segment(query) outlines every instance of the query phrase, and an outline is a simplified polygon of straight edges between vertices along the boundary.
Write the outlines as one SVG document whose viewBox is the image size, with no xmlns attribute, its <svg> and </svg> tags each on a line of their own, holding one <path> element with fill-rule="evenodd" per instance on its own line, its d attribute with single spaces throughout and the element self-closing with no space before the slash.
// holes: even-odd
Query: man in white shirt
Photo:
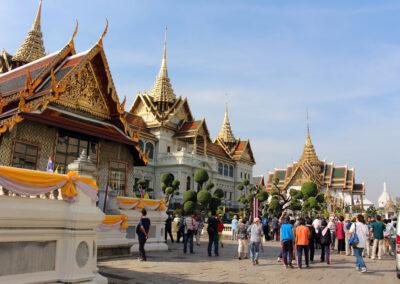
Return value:
<svg viewBox="0 0 400 284">
<path fill-rule="evenodd" d="M 332 243 L 331 244 L 331 250 L 334 250 L 335 248 L 336 231 L 336 226 L 335 217 L 333 216 L 331 216 L 328 225 L 329 231 L 330 229 Z"/>
</svg>

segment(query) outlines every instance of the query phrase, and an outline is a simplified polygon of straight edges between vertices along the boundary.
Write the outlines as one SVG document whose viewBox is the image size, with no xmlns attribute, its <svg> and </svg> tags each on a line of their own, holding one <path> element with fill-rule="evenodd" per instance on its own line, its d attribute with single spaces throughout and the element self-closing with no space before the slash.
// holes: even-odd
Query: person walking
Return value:
<svg viewBox="0 0 400 284">
<path fill-rule="evenodd" d="M 216 213 L 214 212 L 212 212 L 212 218 L 211 216 L 208 220 L 208 224 L 207 231 L 209 236 L 208 249 L 208 256 L 211 256 L 212 246 L 214 243 L 214 250 L 215 256 L 219 256 L 218 249 L 218 243 L 219 239 L 218 228 L 219 221 L 216 217 Z"/>
<path fill-rule="evenodd" d="M 309 243 L 309 261 L 313 262 L 314 261 L 315 247 L 316 234 L 314 226 L 313 227 L 311 218 L 307 217 L 306 220 L 306 225 L 310 232 Z"/>
<path fill-rule="evenodd" d="M 222 234 L 224 227 L 222 215 L 219 215 L 218 218 L 219 223 L 218 224 L 218 232 L 219 242 L 221 246 L 221 248 L 223 248 L 222 235 Z"/>
<path fill-rule="evenodd" d="M 357 234 L 358 240 L 359 240 L 358 244 L 355 245 L 357 246 L 353 246 L 354 254 L 356 258 L 356 270 L 361 270 L 362 274 L 363 273 L 367 272 L 367 268 L 363 260 L 362 254 L 364 247 L 365 249 L 365 244 L 368 240 L 368 238 L 369 234 L 367 225 L 365 225 L 365 221 L 363 215 L 359 214 L 356 218 L 356 222 L 351 226 L 350 231 L 350 238 Z"/>
<path fill-rule="evenodd" d="M 331 261 L 330 256 L 330 248 L 332 240 L 331 239 L 331 235 L 330 230 L 327 224 L 326 220 L 323 220 L 321 226 L 319 230 L 319 238 L 321 246 L 321 262 L 327 261 L 325 262 L 329 265 Z"/>
<path fill-rule="evenodd" d="M 248 225 L 245 223 L 244 223 L 242 219 L 239 220 L 238 229 L 238 259 L 241 260 L 242 253 L 243 255 L 244 253 L 244 259 L 247 259 L 248 257 L 248 246 L 249 238 L 247 230 L 248 230 Z"/>
<path fill-rule="evenodd" d="M 267 214 L 265 214 L 262 220 L 262 226 L 265 239 L 265 241 L 268 241 L 270 239 L 269 236 L 269 219 Z"/>
<path fill-rule="evenodd" d="M 169 234 L 171 242 L 174 243 L 174 241 L 172 233 L 172 227 L 173 215 L 169 212 L 167 212 L 167 216 L 168 216 L 165 222 L 165 243 L 167 243 L 167 238 L 168 234 Z"/>
<path fill-rule="evenodd" d="M 378 249 L 378 259 L 382 259 L 381 258 L 383 247 L 384 235 L 383 233 L 385 229 L 385 225 L 381 222 L 381 217 L 382 216 L 378 215 L 376 216 L 376 220 L 375 222 L 371 224 L 371 228 L 370 230 L 373 234 L 374 239 L 373 244 L 372 255 L 371 259 L 375 259 L 377 255 L 377 247 Z"/>
<path fill-rule="evenodd" d="M 345 244 L 346 256 L 354 255 L 354 251 L 351 246 L 350 246 L 348 242 L 350 238 L 350 233 L 349 231 L 353 223 L 356 221 L 354 217 L 352 220 L 347 219 L 344 225 L 345 235 Z"/>
<path fill-rule="evenodd" d="M 320 249 L 321 247 L 319 237 L 320 236 L 319 231 L 321 226 L 322 220 L 320 216 L 319 216 L 315 218 L 312 224 L 314 227 L 316 233 L 315 246 L 316 249 Z"/>
<path fill-rule="evenodd" d="M 277 216 L 276 214 L 272 220 L 272 225 L 273 233 L 272 240 L 279 241 L 280 236 L 279 227 L 279 221 L 277 217 Z"/>
<path fill-rule="evenodd" d="M 203 221 L 201 216 L 198 216 L 197 220 L 196 218 L 195 227 L 196 243 L 197 246 L 200 246 L 200 239 L 202 231 L 204 227 L 204 221 Z"/>
<path fill-rule="evenodd" d="M 303 218 L 299 218 L 298 223 L 298 225 L 295 230 L 295 242 L 297 250 L 297 254 L 298 268 L 301 269 L 302 267 L 302 254 L 304 250 L 304 252 L 306 267 L 309 268 L 309 241 L 311 234 L 310 230 L 305 225 L 305 221 Z"/>
<path fill-rule="evenodd" d="M 177 237 L 177 243 L 179 243 L 181 238 L 185 237 L 184 236 L 184 221 L 185 217 L 181 214 L 179 218 L 178 224 Z"/>
<path fill-rule="evenodd" d="M 339 220 L 336 224 L 336 238 L 338 241 L 338 254 L 344 255 L 345 253 L 345 240 L 344 223 L 343 225 L 344 217 L 340 215 Z"/>
<path fill-rule="evenodd" d="M 285 216 L 284 215 L 282 224 L 283 223 L 280 228 L 281 237 L 280 235 L 282 250 L 282 254 L 283 264 L 284 264 L 286 268 L 293 268 L 292 262 L 293 258 L 293 225 L 290 224 L 290 218 L 289 216 Z M 289 262 L 288 260 L 289 257 Z"/>
<path fill-rule="evenodd" d="M 147 240 L 150 234 L 151 228 L 151 224 L 150 219 L 146 217 L 147 213 L 146 209 L 142 209 L 140 216 L 140 220 L 139 223 L 138 228 L 136 231 L 138 235 L 139 243 L 139 261 L 145 261 L 147 260 L 144 247 Z"/>
<path fill-rule="evenodd" d="M 188 241 L 190 244 L 189 246 L 191 255 L 192 254 L 194 254 L 193 245 L 194 230 L 195 226 L 195 222 L 193 218 L 193 215 L 189 215 L 189 213 L 184 220 L 184 244 L 183 251 L 186 255 L 187 249 L 187 245 Z"/>
<path fill-rule="evenodd" d="M 261 225 L 260 227 L 260 222 L 259 218 L 255 217 L 253 221 L 253 224 L 248 228 L 247 232 L 249 233 L 250 239 L 250 258 L 252 265 L 260 264 L 259 263 L 259 251 L 260 247 L 261 239 L 263 235 L 263 230 Z"/>
<path fill-rule="evenodd" d="M 332 216 L 328 219 L 330 220 L 328 224 L 329 229 L 331 234 L 331 241 L 332 239 L 331 246 L 331 250 L 335 250 L 336 231 L 336 223 L 335 218 L 336 217 Z"/>
<path fill-rule="evenodd" d="M 237 239 L 238 227 L 238 222 L 237 217 L 238 216 L 234 215 L 231 223 L 232 229 L 232 240 L 236 240 Z"/>
</svg>

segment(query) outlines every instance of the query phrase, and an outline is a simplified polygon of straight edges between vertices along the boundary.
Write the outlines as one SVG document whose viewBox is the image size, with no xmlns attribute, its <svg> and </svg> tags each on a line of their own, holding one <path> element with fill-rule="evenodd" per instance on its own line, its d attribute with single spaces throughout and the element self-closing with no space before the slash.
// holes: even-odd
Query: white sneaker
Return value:
<svg viewBox="0 0 400 284">
<path fill-rule="evenodd" d="M 277 262 L 280 262 L 281 260 L 281 258 L 279 256 L 277 259 Z"/>
<path fill-rule="evenodd" d="M 364 266 L 364 268 L 362 268 L 361 273 L 363 273 L 367 272 L 367 270 Z"/>
<path fill-rule="evenodd" d="M 372 258 L 371 256 L 371 260 L 374 260 L 375 259 L 374 255 Z"/>
<path fill-rule="evenodd" d="M 356 266 L 356 270 L 359 271 L 360 271 L 360 267 Z"/>
<path fill-rule="evenodd" d="M 379 257 L 378 256 L 378 260 L 381 260 L 383 258 Z"/>
</svg>

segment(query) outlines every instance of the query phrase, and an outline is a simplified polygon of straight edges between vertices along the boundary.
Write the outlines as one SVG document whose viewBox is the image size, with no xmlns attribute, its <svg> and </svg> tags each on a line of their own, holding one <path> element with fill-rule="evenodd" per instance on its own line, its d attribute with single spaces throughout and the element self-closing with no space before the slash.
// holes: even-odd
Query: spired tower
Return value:
<svg viewBox="0 0 400 284">
<path fill-rule="evenodd" d="M 299 165 L 301 165 L 305 163 L 309 163 L 318 174 L 321 169 L 321 166 L 324 164 L 318 158 L 313 145 L 311 141 L 309 128 L 309 124 L 308 113 L 307 114 L 307 135 L 306 142 L 304 146 L 303 152 L 299 160 Z"/>
<path fill-rule="evenodd" d="M 224 120 L 220 131 L 216 138 L 222 140 L 226 145 L 230 146 L 229 148 L 233 147 L 236 143 L 236 140 L 233 134 L 230 123 L 228 115 L 228 109 L 227 104 L 226 102 L 226 107 Z"/>
<path fill-rule="evenodd" d="M 31 29 L 20 47 L 14 55 L 12 55 L 3 49 L 0 55 L 0 74 L 4 73 L 23 65 L 43 57 L 46 55 L 44 46 L 43 41 L 41 29 L 41 11 L 42 1 L 40 0 L 38 10 L 33 24 Z"/>
<path fill-rule="evenodd" d="M 165 29 L 165 36 L 163 56 L 160 70 L 150 93 L 150 96 L 156 105 L 158 110 L 161 112 L 168 110 L 175 101 L 176 97 L 172 88 L 168 75 L 166 59 L 166 52 L 167 30 L 167 26 Z"/>
<path fill-rule="evenodd" d="M 46 55 L 42 37 L 41 26 L 40 19 L 41 21 L 41 11 L 42 1 L 40 0 L 38 9 L 36 17 L 31 29 L 28 34 L 24 41 L 16 53 L 12 58 L 12 61 L 15 62 L 15 67 L 17 67 L 33 61 L 45 56 Z"/>
</svg>

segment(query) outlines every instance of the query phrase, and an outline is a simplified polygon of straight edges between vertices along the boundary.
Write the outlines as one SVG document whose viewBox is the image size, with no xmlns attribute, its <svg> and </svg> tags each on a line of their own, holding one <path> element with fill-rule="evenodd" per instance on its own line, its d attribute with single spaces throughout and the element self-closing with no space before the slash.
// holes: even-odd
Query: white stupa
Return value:
<svg viewBox="0 0 400 284">
<path fill-rule="evenodd" d="M 381 208 L 385 208 L 388 203 L 388 202 L 392 200 L 389 192 L 387 192 L 386 183 L 385 181 L 383 184 L 383 191 L 378 200 L 378 207 Z"/>
</svg>

